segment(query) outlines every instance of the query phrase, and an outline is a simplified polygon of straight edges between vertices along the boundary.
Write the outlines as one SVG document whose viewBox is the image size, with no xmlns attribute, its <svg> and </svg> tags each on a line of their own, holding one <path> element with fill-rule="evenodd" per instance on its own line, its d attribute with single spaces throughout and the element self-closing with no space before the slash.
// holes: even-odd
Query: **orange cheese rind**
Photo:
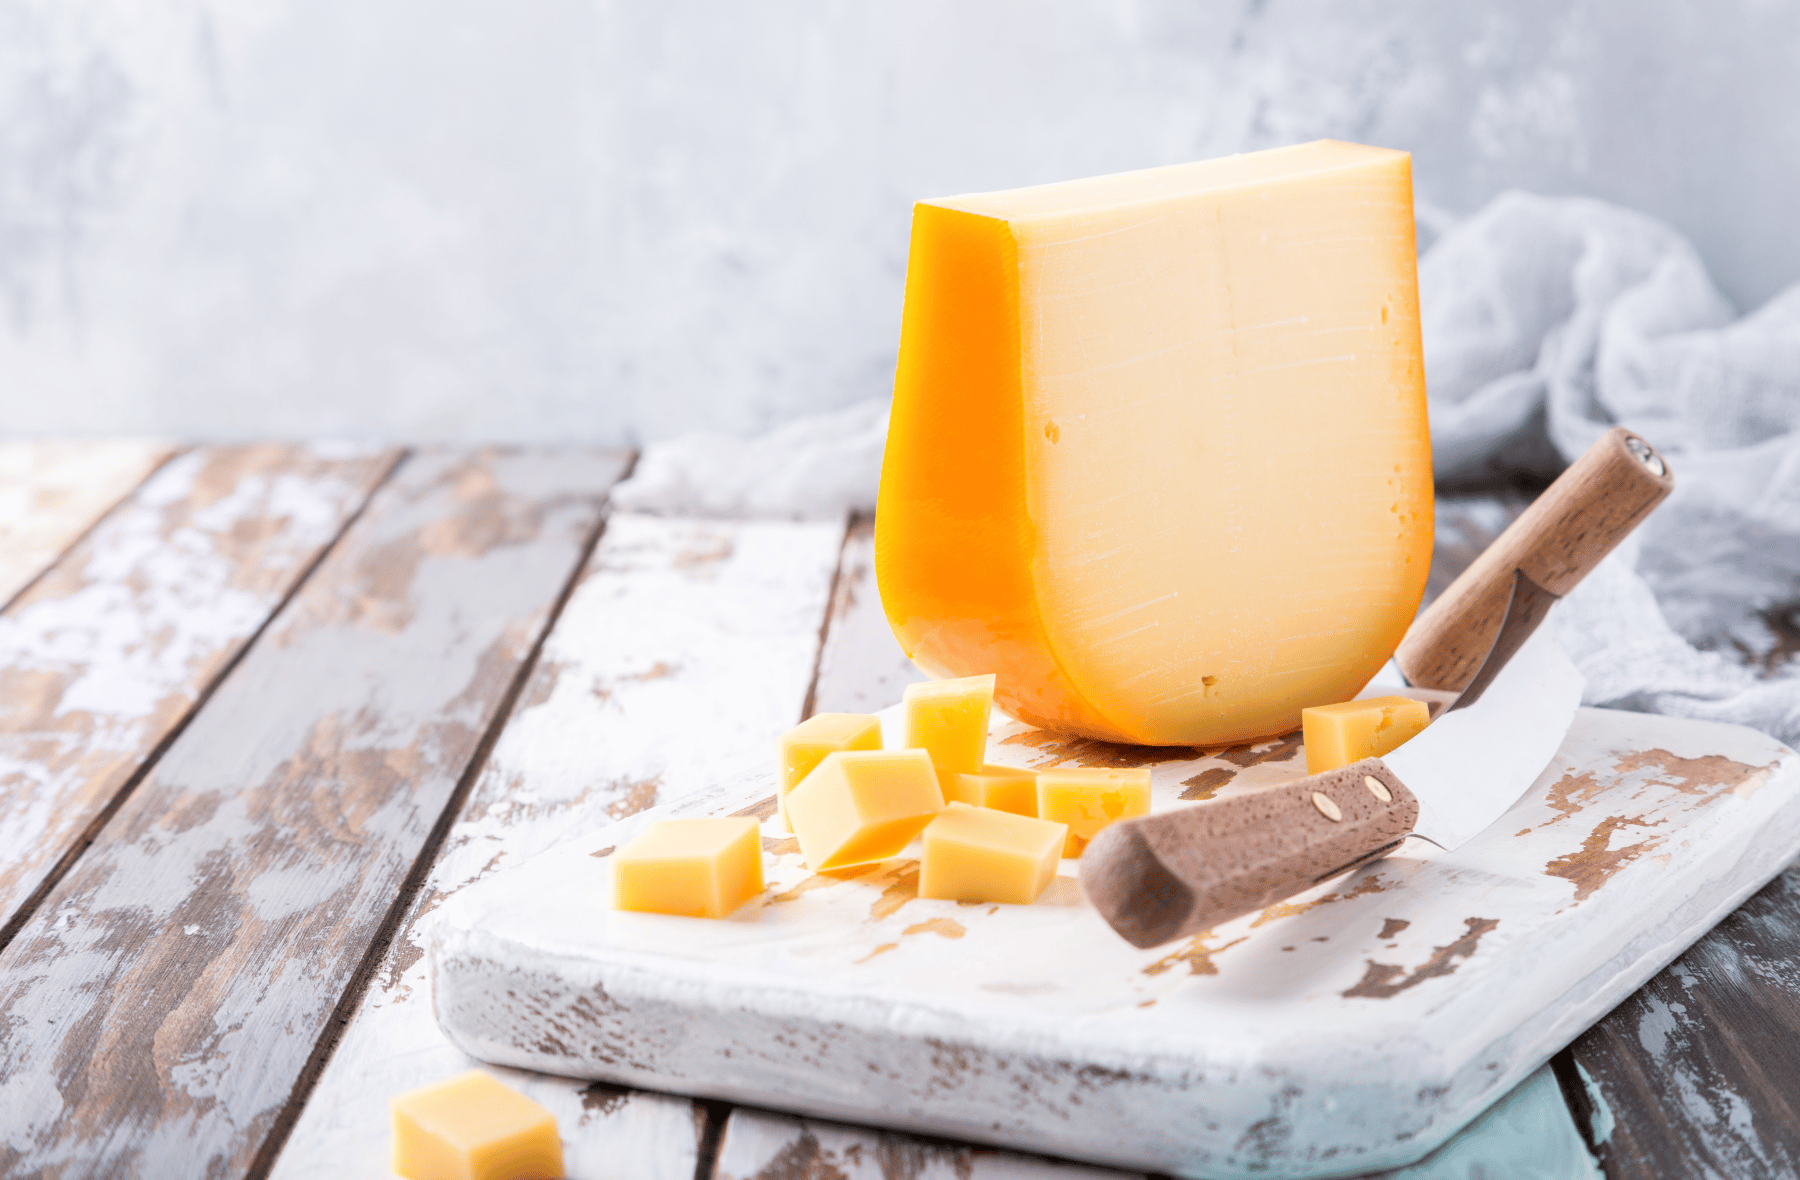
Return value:
<svg viewBox="0 0 1800 1180">
<path fill-rule="evenodd" d="M 1038 188 L 925 202 L 916 205 L 896 385 L 876 523 L 876 570 L 885 610 L 904 651 L 932 676 L 996 672 L 995 704 L 1031 726 L 1111 741 L 1163 745 L 1224 745 L 1293 731 L 1302 708 L 1353 697 L 1398 644 L 1423 592 L 1432 541 L 1431 468 L 1418 318 L 1409 157 L 1404 153 L 1326 141 L 1277 151 Z"/>
</svg>

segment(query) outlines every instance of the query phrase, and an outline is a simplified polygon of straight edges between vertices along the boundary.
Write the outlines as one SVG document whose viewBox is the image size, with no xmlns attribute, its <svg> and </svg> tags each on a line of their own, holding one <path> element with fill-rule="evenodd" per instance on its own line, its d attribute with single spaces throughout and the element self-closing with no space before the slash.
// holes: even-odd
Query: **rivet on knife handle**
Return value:
<svg viewBox="0 0 1800 1180">
<path fill-rule="evenodd" d="M 1485 660 L 1505 617 L 1517 570 L 1552 596 L 1564 596 L 1673 490 L 1673 476 L 1664 460 L 1645 440 L 1617 426 L 1607 432 L 1519 516 L 1412 624 L 1394 657 L 1411 685 L 1460 692 L 1467 686 Z"/>
<path fill-rule="evenodd" d="M 1394 850 L 1415 826 L 1419 812 L 1417 800 L 1379 759 L 1368 759 L 1271 789 L 1115 823 L 1097 835 L 1081 857 L 1081 884 L 1089 900 L 1121 936 L 1139 947 L 1151 947 L 1249 913 Z"/>
</svg>

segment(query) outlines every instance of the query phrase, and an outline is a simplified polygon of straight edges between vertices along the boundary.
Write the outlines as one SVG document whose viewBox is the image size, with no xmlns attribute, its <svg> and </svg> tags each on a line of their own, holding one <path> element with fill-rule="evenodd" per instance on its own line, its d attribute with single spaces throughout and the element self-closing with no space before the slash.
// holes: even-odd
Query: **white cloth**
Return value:
<svg viewBox="0 0 1800 1180">
<path fill-rule="evenodd" d="M 1420 262 L 1420 288 L 1435 463 L 1439 480 L 1472 484 L 1517 469 L 1551 476 L 1615 422 L 1643 434 L 1668 456 L 1678 485 L 1669 500 L 1553 613 L 1559 639 L 1589 681 L 1585 703 L 1745 723 L 1793 744 L 1800 740 L 1800 661 L 1783 668 L 1775 619 L 1800 591 L 1800 285 L 1741 320 L 1713 286 L 1694 249 L 1673 229 L 1647 216 L 1592 200 L 1507 193 L 1442 235 Z M 873 508 L 886 424 L 886 405 L 874 401 L 789 424 L 756 441 L 695 434 L 650 447 L 614 502 L 637 511 L 732 516 L 818 517 Z"/>
<path fill-rule="evenodd" d="M 1513 468 L 1552 474 L 1614 423 L 1641 433 L 1667 455 L 1677 483 L 1671 498 L 1554 612 L 1558 637 L 1588 679 L 1586 703 L 1749 724 L 1792 744 L 1800 737 L 1800 666 L 1783 667 L 1780 633 L 1771 624 L 1800 593 L 1800 285 L 1741 320 L 1713 286 L 1692 247 L 1677 232 L 1646 216 L 1587 199 L 1551 199 L 1510 192 L 1445 234 L 1420 263 L 1420 287 L 1434 454 L 1439 479 L 1474 480 Z"/>
<path fill-rule="evenodd" d="M 614 489 L 611 502 L 620 509 L 656 514 L 738 518 L 822 519 L 841 515 L 846 511 L 873 512 L 887 427 L 887 401 L 872 399 L 832 413 L 798 419 L 758 438 L 746 440 L 714 433 L 693 433 L 646 447 L 631 476 Z"/>
</svg>

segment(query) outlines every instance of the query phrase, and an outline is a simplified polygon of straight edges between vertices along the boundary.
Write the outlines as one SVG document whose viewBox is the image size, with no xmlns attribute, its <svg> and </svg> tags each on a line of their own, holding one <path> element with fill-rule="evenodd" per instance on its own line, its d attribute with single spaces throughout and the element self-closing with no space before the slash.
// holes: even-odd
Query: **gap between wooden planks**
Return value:
<svg viewBox="0 0 1800 1180">
<path fill-rule="evenodd" d="M 626 815 L 770 761 L 778 733 L 797 722 L 817 658 L 820 628 L 843 537 L 843 524 L 680 520 L 620 514 L 612 519 L 527 679 L 527 684 L 390 947 L 274 1162 L 275 1178 L 387 1176 L 389 1096 L 479 1065 L 446 1042 L 430 1012 L 421 927 L 442 899 L 473 880 Z M 558 1116 L 571 1175 L 617 1174 L 686 1180 L 693 1176 L 707 1109 L 692 1100 L 493 1068 L 496 1075 L 550 1108 Z"/>
<path fill-rule="evenodd" d="M 145 439 L 108 439 L 100 440 L 0 440 L 0 610 L 4 607 L 178 450 L 170 443 Z"/>
<path fill-rule="evenodd" d="M 419 453 L 402 466 L 0 958 L 0 987 L 11 1021 L 0 1037 L 7 1072 L 0 1088 L 8 1169 L 86 1168 L 156 1175 L 240 1173 L 258 1148 L 416 855 L 596 528 L 603 495 L 622 465 L 618 454 Z"/>
<path fill-rule="evenodd" d="M 1560 1073 L 1606 1175 L 1613 1180 L 1654 1180 L 1676 1176 L 1772 1177 L 1800 1175 L 1800 869 L 1790 867 L 1559 1055 Z"/>
<path fill-rule="evenodd" d="M 42 573 L 0 615 L 0 949 L 9 944 L 49 889 L 267 621 L 359 510 L 399 456 L 393 450 L 327 453 L 303 446 L 202 447 L 169 462 Z"/>
</svg>

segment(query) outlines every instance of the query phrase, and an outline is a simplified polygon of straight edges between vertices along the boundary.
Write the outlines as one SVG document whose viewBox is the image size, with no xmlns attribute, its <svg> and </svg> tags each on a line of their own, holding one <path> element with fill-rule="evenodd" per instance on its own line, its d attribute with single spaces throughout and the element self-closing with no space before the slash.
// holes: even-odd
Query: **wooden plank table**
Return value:
<svg viewBox="0 0 1800 1180">
<path fill-rule="evenodd" d="M 605 513 L 606 492 L 631 459 L 621 452 L 253 446 L 187 448 L 129 441 L 0 444 L 0 1036 L 0 1176 L 388 1176 L 387 1097 L 474 1066 L 435 1029 L 420 939 L 423 921 L 455 890 L 562 841 L 767 761 L 776 734 L 812 711 L 874 711 L 917 676 L 895 647 L 875 595 L 869 522 L 724 522 Z M 1800 1165 L 1800 1041 L 1800 876 L 1779 879 L 1451 1144 L 1395 1176 L 1592 1175 L 1591 1149 L 1608 1176 L 1793 1174 Z M 1123 1176 L 1098 1167 L 498 1068 L 492 1071 L 557 1113 L 571 1175 L 719 1178 Z M 1441 500 L 1434 593 L 1528 500 L 1508 493 Z"/>
</svg>

